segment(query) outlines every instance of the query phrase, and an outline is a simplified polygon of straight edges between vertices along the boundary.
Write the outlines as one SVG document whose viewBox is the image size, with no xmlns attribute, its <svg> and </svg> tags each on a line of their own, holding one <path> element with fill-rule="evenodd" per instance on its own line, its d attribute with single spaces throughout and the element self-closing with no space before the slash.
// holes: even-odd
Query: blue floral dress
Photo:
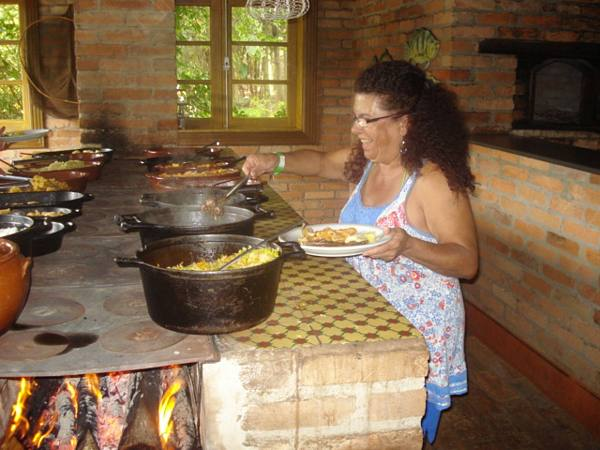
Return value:
<svg viewBox="0 0 600 450">
<path fill-rule="evenodd" d="M 434 407 L 438 415 L 433 432 L 433 436 L 429 435 L 429 440 L 433 441 L 439 418 L 439 412 L 452 406 L 450 396 L 467 393 L 467 375 L 464 354 L 464 307 L 458 279 L 442 275 L 404 256 L 400 256 L 391 262 L 359 256 L 348 258 L 351 265 L 422 333 L 430 353 L 429 372 L 426 379 L 427 401 L 427 414 L 434 413 L 430 408 Z M 379 207 L 367 207 L 362 203 L 361 190 L 372 166 L 370 162 L 359 183 L 340 214 L 340 222 L 361 224 L 392 228 L 402 227 L 409 235 L 428 242 L 437 243 L 432 235 L 414 228 L 408 223 L 405 210 L 406 200 L 417 178 L 417 173 L 413 173 L 407 180 L 396 198 L 390 204 Z"/>
</svg>

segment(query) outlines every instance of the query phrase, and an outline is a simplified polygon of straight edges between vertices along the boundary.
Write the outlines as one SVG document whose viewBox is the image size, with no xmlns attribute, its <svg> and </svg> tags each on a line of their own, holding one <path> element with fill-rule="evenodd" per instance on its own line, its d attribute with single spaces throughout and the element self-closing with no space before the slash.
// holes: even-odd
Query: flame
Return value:
<svg viewBox="0 0 600 450">
<path fill-rule="evenodd" d="M 65 386 L 67 390 L 69 393 L 74 410 L 74 416 L 78 418 L 78 393 L 76 387 L 72 385 L 69 381 L 65 381 Z"/>
<path fill-rule="evenodd" d="M 25 416 L 26 403 L 36 385 L 35 381 L 24 377 L 22 377 L 20 381 L 20 388 L 15 403 L 12 407 L 11 418 L 12 416 L 12 422 L 9 428 L 5 441 L 6 443 L 18 430 L 22 439 L 29 431 L 30 425 Z"/>
<path fill-rule="evenodd" d="M 168 449 L 168 441 L 173 428 L 173 423 L 171 418 L 176 402 L 175 394 L 181 389 L 182 383 L 181 379 L 175 379 L 161 398 L 159 405 L 159 415 L 158 419 L 159 423 L 159 435 L 163 449 Z"/>
<path fill-rule="evenodd" d="M 58 415 L 55 413 L 53 413 L 48 420 L 46 414 L 42 415 L 38 421 L 32 440 L 33 445 L 37 448 L 41 447 L 43 442 L 51 433 L 54 429 L 55 425 L 58 420 Z"/>
<path fill-rule="evenodd" d="M 102 394 L 100 390 L 99 377 L 95 374 L 86 374 L 85 377 L 87 384 L 88 387 L 91 393 L 96 397 L 98 404 L 101 403 L 102 399 Z"/>
</svg>

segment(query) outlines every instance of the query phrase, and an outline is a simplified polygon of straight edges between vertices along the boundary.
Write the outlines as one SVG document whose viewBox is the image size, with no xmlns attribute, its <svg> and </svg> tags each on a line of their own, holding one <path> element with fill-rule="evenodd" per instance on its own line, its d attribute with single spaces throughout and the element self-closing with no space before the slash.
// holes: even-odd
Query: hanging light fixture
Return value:
<svg viewBox="0 0 600 450">
<path fill-rule="evenodd" d="M 304 15 L 308 12 L 310 5 L 309 0 L 247 0 L 246 6 L 250 15 L 254 18 L 260 20 L 289 20 L 298 18 Z"/>
</svg>

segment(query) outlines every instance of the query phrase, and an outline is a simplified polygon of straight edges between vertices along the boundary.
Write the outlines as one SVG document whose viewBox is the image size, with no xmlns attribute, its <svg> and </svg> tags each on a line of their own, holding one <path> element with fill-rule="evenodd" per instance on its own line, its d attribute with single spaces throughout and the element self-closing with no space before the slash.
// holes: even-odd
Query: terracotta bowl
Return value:
<svg viewBox="0 0 600 450">
<path fill-rule="evenodd" d="M 85 192 L 87 185 L 89 174 L 85 172 L 77 170 L 69 170 L 65 171 L 59 171 L 41 172 L 36 174 L 45 178 L 52 179 L 63 182 L 67 184 L 69 188 L 68 190 L 78 192 Z"/>
<path fill-rule="evenodd" d="M 22 256 L 17 244 L 6 239 L 0 239 L 0 335 L 7 331 L 15 322 L 22 311 L 25 305 L 29 291 L 31 278 L 31 258 Z"/>
<path fill-rule="evenodd" d="M 177 172 L 161 173 L 147 173 L 145 174 L 153 188 L 159 190 L 174 190 L 187 189 L 199 187 L 212 186 L 216 184 L 239 179 L 240 175 L 240 169 L 232 169 L 230 173 L 213 176 L 208 176 L 202 172 L 198 172 L 197 176 L 184 176 L 186 177 L 168 176 Z"/>
<path fill-rule="evenodd" d="M 107 162 L 111 160 L 113 153 L 113 149 L 107 148 L 98 148 L 100 149 L 88 150 L 74 151 L 69 154 L 69 159 L 75 160 L 94 161 Z"/>
<path fill-rule="evenodd" d="M 33 162 L 28 164 L 17 172 L 16 170 L 13 174 L 17 175 L 31 177 L 35 175 L 40 175 L 45 177 L 59 179 L 56 177 L 64 177 L 69 178 L 69 176 L 64 173 L 71 172 L 76 172 L 85 173 L 87 181 L 92 181 L 96 180 L 100 177 L 103 163 L 98 161 L 86 161 L 86 165 L 80 168 L 72 169 L 49 171 L 42 171 L 36 170 L 49 165 L 48 161 L 41 164 Z M 75 178 L 74 174 L 72 177 Z"/>
</svg>

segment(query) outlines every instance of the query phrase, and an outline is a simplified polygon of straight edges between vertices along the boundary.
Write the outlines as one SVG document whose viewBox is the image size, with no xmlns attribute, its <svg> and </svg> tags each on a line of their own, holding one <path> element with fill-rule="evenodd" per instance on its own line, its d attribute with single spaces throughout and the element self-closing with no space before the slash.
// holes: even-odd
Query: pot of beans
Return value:
<svg viewBox="0 0 600 450">
<path fill-rule="evenodd" d="M 273 313 L 283 263 L 286 258 L 293 256 L 304 256 L 302 250 L 297 246 L 267 241 L 251 236 L 224 234 L 182 236 L 155 241 L 137 253 L 136 258 L 115 258 L 116 263 L 122 267 L 139 267 L 149 314 L 154 322 L 169 330 L 192 334 L 221 334 L 250 328 L 266 320 Z M 222 269 L 229 262 L 228 266 Z"/>
</svg>

